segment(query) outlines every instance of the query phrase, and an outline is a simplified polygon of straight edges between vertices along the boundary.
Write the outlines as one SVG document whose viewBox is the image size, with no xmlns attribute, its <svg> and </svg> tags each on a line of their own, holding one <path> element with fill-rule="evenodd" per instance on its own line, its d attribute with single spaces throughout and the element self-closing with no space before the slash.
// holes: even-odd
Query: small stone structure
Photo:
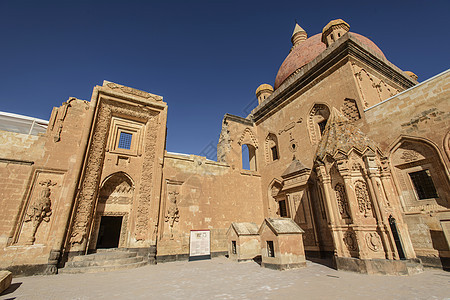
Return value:
<svg viewBox="0 0 450 300">
<path fill-rule="evenodd" d="M 238 262 L 251 260 L 260 254 L 260 239 L 258 233 L 258 227 L 255 223 L 249 222 L 241 222 L 243 223 L 232 222 L 227 232 L 228 246 L 228 252 L 229 258 Z"/>
<path fill-rule="evenodd" d="M 12 280 L 12 273 L 9 271 L 0 271 L 0 293 L 1 293 L 7 289 L 8 289 L 11 284 Z"/>
<path fill-rule="evenodd" d="M 259 233 L 261 241 L 261 253 L 262 259 L 261 266 L 274 269 L 281 270 L 306 267 L 306 263 L 303 242 L 303 236 L 304 232 L 292 219 L 286 218 L 266 218 L 263 222 L 259 230 Z"/>
</svg>

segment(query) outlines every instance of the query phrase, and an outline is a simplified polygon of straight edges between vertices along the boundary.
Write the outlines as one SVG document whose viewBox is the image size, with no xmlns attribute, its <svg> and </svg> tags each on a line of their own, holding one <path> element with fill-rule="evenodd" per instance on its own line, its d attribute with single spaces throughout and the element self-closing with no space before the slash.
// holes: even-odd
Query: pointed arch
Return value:
<svg viewBox="0 0 450 300">
<path fill-rule="evenodd" d="M 448 172 L 443 161 L 443 157 L 436 144 L 425 138 L 401 135 L 389 146 L 389 161 L 392 167 L 395 185 L 401 197 L 404 204 L 408 210 L 420 209 L 424 204 L 428 207 L 439 205 L 438 206 L 449 208 L 450 204 L 448 200 L 450 196 L 450 182 Z"/>
<path fill-rule="evenodd" d="M 327 105 L 319 103 L 315 103 L 311 109 L 308 115 L 308 127 L 310 138 L 311 143 L 314 145 L 318 143 L 320 139 L 325 128 L 326 123 L 330 116 L 330 109 Z"/>
<path fill-rule="evenodd" d="M 270 162 L 278 160 L 280 158 L 280 154 L 279 149 L 277 136 L 273 133 L 268 133 L 268 134 L 265 140 L 265 155 L 266 163 L 270 163 Z"/>
</svg>

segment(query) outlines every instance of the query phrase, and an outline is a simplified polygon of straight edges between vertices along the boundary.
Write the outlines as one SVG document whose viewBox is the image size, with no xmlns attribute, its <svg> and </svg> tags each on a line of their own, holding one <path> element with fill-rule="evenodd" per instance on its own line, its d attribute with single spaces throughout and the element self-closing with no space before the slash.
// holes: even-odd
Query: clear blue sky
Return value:
<svg viewBox="0 0 450 300">
<path fill-rule="evenodd" d="M 169 106 L 167 151 L 198 154 L 210 143 L 217 144 L 223 114 L 228 113 L 245 116 L 245 108 L 255 97 L 255 89 L 262 83 L 273 84 L 279 67 L 291 48 L 290 40 L 295 20 L 311 35 L 318 33 L 332 19 L 341 18 L 350 23 L 350 31 L 366 35 L 379 46 L 390 61 L 402 69 L 415 71 L 421 81 L 450 68 L 450 1 L 397 1 L 201 1 L 36 1 L 0 0 L 0 110 L 49 120 L 52 106 L 58 106 L 72 96 L 90 101 L 93 86 L 102 84 L 104 79 L 133 87 L 163 96 Z"/>
</svg>

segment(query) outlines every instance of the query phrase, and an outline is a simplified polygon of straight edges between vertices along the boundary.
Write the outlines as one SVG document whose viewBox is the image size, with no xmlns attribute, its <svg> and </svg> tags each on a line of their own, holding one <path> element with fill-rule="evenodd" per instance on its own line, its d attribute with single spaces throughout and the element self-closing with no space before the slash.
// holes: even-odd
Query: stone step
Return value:
<svg viewBox="0 0 450 300">
<path fill-rule="evenodd" d="M 107 259 L 103 260 L 97 259 L 91 260 L 71 261 L 66 263 L 65 268 L 72 268 L 96 266 L 113 266 L 131 264 L 139 262 L 141 262 L 145 259 L 143 257 L 135 256 L 131 257 L 121 258 L 111 259 Z"/>
<path fill-rule="evenodd" d="M 66 268 L 60 269 L 59 268 L 58 273 L 63 274 L 67 274 L 88 273 L 93 273 L 104 272 L 122 270 L 131 269 L 141 267 L 147 264 L 146 260 L 141 262 L 139 262 L 130 264 L 111 266 L 98 266 L 82 267 Z"/>
<path fill-rule="evenodd" d="M 137 253 L 133 252 L 123 251 L 109 251 L 107 252 L 103 252 L 92 254 L 76 256 L 71 258 L 70 261 L 85 261 L 104 260 L 110 260 L 126 258 L 135 257 L 137 256 Z"/>
</svg>

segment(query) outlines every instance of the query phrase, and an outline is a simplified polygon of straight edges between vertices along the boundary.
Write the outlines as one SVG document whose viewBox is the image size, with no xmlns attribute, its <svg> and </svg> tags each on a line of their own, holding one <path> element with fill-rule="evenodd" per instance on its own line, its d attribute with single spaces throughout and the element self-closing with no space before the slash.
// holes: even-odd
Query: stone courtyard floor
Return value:
<svg viewBox="0 0 450 300">
<path fill-rule="evenodd" d="M 147 266 L 130 270 L 91 274 L 65 274 L 14 278 L 11 287 L 0 295 L 0 299 L 450 299 L 450 272 L 426 269 L 424 273 L 411 276 L 397 276 L 365 275 L 342 271 L 337 271 L 316 263 L 308 262 L 307 268 L 285 271 L 278 271 L 262 268 L 255 262 L 235 263 L 221 257 L 210 260 L 190 262 L 174 262 Z"/>
</svg>

